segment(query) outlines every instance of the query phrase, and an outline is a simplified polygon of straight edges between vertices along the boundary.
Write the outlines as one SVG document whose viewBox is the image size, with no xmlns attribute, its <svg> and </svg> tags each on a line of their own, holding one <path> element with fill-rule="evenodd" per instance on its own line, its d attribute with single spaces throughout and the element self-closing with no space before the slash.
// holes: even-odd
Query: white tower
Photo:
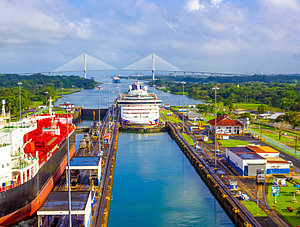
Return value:
<svg viewBox="0 0 300 227">
<path fill-rule="evenodd" d="M 155 60 L 154 53 L 152 53 L 152 77 L 154 81 L 155 79 Z"/>
<path fill-rule="evenodd" d="M 86 53 L 84 53 L 84 77 L 86 80 Z"/>
</svg>

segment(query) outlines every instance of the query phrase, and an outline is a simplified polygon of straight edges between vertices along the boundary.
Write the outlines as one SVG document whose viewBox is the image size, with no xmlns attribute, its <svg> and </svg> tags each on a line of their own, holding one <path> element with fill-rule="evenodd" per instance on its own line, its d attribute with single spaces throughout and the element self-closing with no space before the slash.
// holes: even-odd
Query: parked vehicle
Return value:
<svg viewBox="0 0 300 227">
<path fill-rule="evenodd" d="M 257 184 L 261 183 L 265 183 L 265 175 L 264 171 L 265 173 L 264 169 L 257 169 L 256 174 L 256 183 L 259 183 Z"/>
</svg>

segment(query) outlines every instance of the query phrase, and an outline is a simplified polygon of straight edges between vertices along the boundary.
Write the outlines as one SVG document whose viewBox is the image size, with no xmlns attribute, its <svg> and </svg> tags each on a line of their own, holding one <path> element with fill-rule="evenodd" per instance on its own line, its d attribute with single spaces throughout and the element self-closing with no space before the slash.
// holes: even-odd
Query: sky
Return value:
<svg viewBox="0 0 300 227">
<path fill-rule="evenodd" d="M 238 73 L 300 73 L 300 0 L 97 0 L 0 0 L 0 72 L 42 72 L 51 71 L 85 52 L 90 55 L 115 67 L 121 69 L 153 53 L 173 64 L 181 70 Z"/>
</svg>

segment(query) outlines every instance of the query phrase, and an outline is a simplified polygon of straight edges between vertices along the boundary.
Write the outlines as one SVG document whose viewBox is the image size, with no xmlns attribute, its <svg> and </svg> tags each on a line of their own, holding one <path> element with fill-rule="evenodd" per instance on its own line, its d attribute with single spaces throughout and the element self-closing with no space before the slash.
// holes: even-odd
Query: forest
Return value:
<svg viewBox="0 0 300 227">
<path fill-rule="evenodd" d="M 94 88 L 97 84 L 93 79 L 85 79 L 78 76 L 49 76 L 41 74 L 35 74 L 26 76 L 22 75 L 14 74 L 0 74 L 0 100 L 5 100 L 7 104 L 8 108 L 12 115 L 14 115 L 19 112 L 19 87 L 18 83 L 21 82 L 21 106 L 23 111 L 28 108 L 32 105 L 33 101 L 41 101 L 45 103 L 47 97 L 55 97 L 62 88 L 67 89 L 72 88 L 77 89 L 79 88 L 90 89 Z"/>
<path fill-rule="evenodd" d="M 280 108 L 286 111 L 300 111 L 300 84 L 278 83 L 270 82 L 272 83 L 258 82 L 247 82 L 238 84 L 232 83 L 222 83 L 218 84 L 217 97 L 218 102 L 223 102 L 225 106 L 231 107 L 235 103 L 258 103 Z M 216 85 L 212 83 L 205 84 L 201 83 L 193 83 L 189 82 L 184 85 L 184 90 L 187 95 L 192 98 L 199 99 L 210 102 L 214 99 L 214 91 L 212 88 Z M 183 88 L 182 83 L 157 80 L 153 82 L 149 82 L 150 85 L 155 85 L 160 87 L 164 90 L 169 90 L 175 94 L 182 93 Z"/>
</svg>

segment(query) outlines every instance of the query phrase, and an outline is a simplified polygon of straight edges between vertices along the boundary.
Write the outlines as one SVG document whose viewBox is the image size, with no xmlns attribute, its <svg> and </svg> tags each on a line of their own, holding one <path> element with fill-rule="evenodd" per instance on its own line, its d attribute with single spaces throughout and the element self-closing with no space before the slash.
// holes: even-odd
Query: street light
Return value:
<svg viewBox="0 0 300 227">
<path fill-rule="evenodd" d="M 19 96 L 20 110 L 20 122 L 21 120 L 21 115 L 22 117 L 21 108 L 21 88 L 22 82 L 18 82 L 17 84 L 19 85 Z"/>
<path fill-rule="evenodd" d="M 101 140 L 100 135 L 101 137 L 100 132 L 100 122 L 101 124 L 100 116 L 101 118 L 100 113 L 100 90 L 103 89 L 101 86 L 99 86 L 95 89 L 98 89 L 98 101 L 99 115 L 99 126 L 98 124 L 99 128 L 99 132 L 98 136 L 99 144 L 99 154 L 100 156 L 101 148 Z"/>
<path fill-rule="evenodd" d="M 71 198 L 70 179 L 70 162 L 69 145 L 69 133 L 68 116 L 68 111 L 70 105 L 72 105 L 68 102 L 65 102 L 64 104 L 66 107 L 66 113 L 67 125 L 67 150 L 68 172 L 67 171 L 68 179 L 68 201 L 69 217 L 69 226 L 72 227 L 71 210 Z"/>
<path fill-rule="evenodd" d="M 110 111 L 110 105 L 109 107 L 110 103 L 110 85 L 113 83 L 111 82 L 107 82 L 107 83 L 109 86 L 108 101 L 108 112 L 109 116 L 108 114 L 109 120 L 109 133 L 110 131 L 110 124 L 111 120 Z"/>
<path fill-rule="evenodd" d="M 214 154 L 215 158 L 215 167 L 216 169 L 217 159 L 216 161 L 217 146 L 216 133 L 217 135 L 217 124 L 216 126 L 217 118 L 216 110 L 217 98 L 216 93 L 219 88 L 217 86 L 216 84 L 216 86 L 212 88 L 215 92 L 215 156 Z"/>
<path fill-rule="evenodd" d="M 46 107 L 47 105 L 47 98 L 48 92 L 47 91 L 45 92 L 46 96 Z"/>
<path fill-rule="evenodd" d="M 182 132 L 184 133 L 184 84 L 185 84 L 187 83 L 183 81 L 183 82 L 180 83 L 183 85 L 182 102 L 182 116 L 183 124 L 183 128 Z"/>
</svg>

